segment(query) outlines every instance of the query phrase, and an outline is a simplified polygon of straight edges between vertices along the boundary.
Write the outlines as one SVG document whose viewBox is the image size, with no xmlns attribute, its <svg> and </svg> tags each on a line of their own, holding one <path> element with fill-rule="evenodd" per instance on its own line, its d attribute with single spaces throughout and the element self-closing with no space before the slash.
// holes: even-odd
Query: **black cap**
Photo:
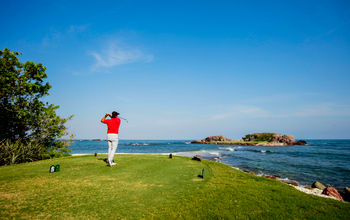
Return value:
<svg viewBox="0 0 350 220">
<path fill-rule="evenodd" d="M 115 111 L 113 111 L 112 114 L 112 118 L 114 118 L 119 115 L 119 113 Z"/>
</svg>

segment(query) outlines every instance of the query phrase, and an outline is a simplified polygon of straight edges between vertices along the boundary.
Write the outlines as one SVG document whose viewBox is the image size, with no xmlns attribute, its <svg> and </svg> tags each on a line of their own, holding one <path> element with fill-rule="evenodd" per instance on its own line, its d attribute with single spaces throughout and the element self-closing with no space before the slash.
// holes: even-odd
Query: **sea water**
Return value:
<svg viewBox="0 0 350 220">
<path fill-rule="evenodd" d="M 175 153 L 178 155 L 188 156 L 201 155 L 203 159 L 208 159 L 227 164 L 240 169 L 251 171 L 259 175 L 279 175 L 281 179 L 292 180 L 303 186 L 309 186 L 315 181 L 321 182 L 325 185 L 330 185 L 340 189 L 350 185 L 350 140 L 306 140 L 308 144 L 303 146 L 264 147 L 252 146 L 219 145 L 197 144 L 190 144 L 191 140 L 120 140 L 118 146 L 117 153 Z M 71 154 L 82 154 L 107 153 L 107 141 L 74 140 L 71 146 Z"/>
</svg>

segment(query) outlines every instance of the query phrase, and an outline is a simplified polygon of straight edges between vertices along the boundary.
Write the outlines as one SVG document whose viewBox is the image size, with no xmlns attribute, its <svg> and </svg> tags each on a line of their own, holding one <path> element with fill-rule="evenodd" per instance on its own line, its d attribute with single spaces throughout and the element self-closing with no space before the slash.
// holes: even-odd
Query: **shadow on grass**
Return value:
<svg viewBox="0 0 350 220">
<path fill-rule="evenodd" d="M 106 163 L 107 167 L 109 165 L 108 160 L 108 158 L 98 158 L 98 160 L 102 160 Z"/>
</svg>

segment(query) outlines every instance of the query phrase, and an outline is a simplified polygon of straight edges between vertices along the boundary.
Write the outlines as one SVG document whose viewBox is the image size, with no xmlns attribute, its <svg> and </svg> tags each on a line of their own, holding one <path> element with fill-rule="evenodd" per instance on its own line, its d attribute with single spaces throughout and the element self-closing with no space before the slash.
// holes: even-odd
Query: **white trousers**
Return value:
<svg viewBox="0 0 350 220">
<path fill-rule="evenodd" d="M 109 134 L 107 135 L 108 147 L 108 160 L 111 164 L 112 163 L 114 156 L 115 153 L 118 145 L 119 139 L 118 134 Z"/>
</svg>

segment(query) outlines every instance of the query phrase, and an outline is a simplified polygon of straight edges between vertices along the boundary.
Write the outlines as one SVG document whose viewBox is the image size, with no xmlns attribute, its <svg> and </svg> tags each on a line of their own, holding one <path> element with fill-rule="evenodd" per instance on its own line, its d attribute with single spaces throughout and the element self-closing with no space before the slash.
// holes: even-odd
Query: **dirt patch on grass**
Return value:
<svg viewBox="0 0 350 220">
<path fill-rule="evenodd" d="M 146 184 L 141 182 L 137 182 L 132 185 L 137 188 L 141 188 L 152 187 L 156 185 L 154 184 Z"/>
<path fill-rule="evenodd" d="M 94 183 L 88 180 L 78 180 L 80 181 L 76 181 L 67 183 L 67 185 L 78 186 L 99 186 L 99 184 Z"/>
<path fill-rule="evenodd" d="M 116 181 L 119 180 L 115 177 L 105 176 L 101 176 L 100 175 L 99 180 L 104 181 Z"/>
<path fill-rule="evenodd" d="M 80 170 L 83 168 L 79 167 L 68 167 L 70 168 L 65 168 L 64 171 L 69 171 L 76 170 Z"/>
<path fill-rule="evenodd" d="M 6 199 L 11 199 L 11 200 L 18 197 L 19 193 L 12 193 L 4 192 L 0 192 L 0 197 Z"/>
</svg>

